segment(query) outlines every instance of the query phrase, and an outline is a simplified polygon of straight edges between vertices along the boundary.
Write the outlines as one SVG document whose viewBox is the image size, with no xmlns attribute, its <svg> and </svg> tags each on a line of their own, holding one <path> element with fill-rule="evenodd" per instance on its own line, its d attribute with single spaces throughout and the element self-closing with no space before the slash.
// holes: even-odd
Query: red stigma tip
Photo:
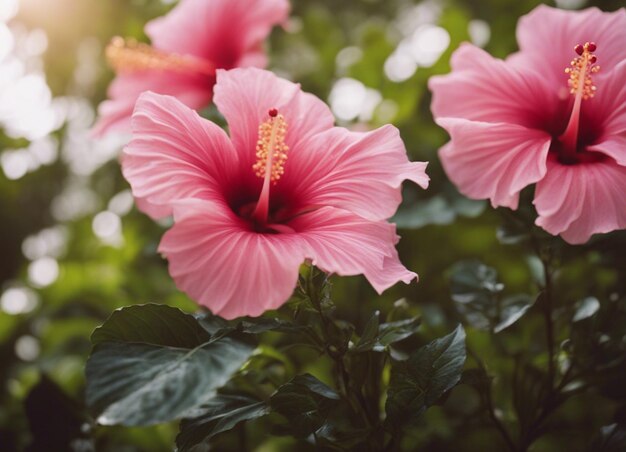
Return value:
<svg viewBox="0 0 626 452">
<path fill-rule="evenodd" d="M 594 54 L 593 56 L 591 56 L 590 60 L 589 60 L 591 64 L 593 64 L 597 62 L 597 58 Z"/>
<path fill-rule="evenodd" d="M 273 108 L 268 111 L 269 116 L 273 118 L 277 116 L 278 114 L 278 110 L 275 108 Z"/>
<path fill-rule="evenodd" d="M 587 46 L 587 47 L 590 52 L 593 52 L 597 49 L 597 45 L 593 42 L 589 42 Z"/>
<path fill-rule="evenodd" d="M 578 55 L 582 55 L 584 51 L 584 47 L 582 45 L 578 44 L 579 45 L 576 45 L 574 49 L 575 51 Z"/>
</svg>

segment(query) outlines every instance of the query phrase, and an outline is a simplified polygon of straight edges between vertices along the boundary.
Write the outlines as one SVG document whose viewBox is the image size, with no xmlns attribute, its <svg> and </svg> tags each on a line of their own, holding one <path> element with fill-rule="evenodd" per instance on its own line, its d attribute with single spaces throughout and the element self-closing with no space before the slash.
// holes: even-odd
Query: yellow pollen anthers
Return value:
<svg viewBox="0 0 626 452">
<path fill-rule="evenodd" d="M 570 93 L 577 96 L 580 95 L 584 101 L 594 97 L 597 87 L 593 84 L 592 75 L 600 71 L 600 66 L 595 65 L 597 58 L 593 53 L 597 47 L 595 43 L 591 42 L 587 42 L 583 45 L 579 44 L 573 49 L 579 56 L 572 60 L 569 67 L 564 70 L 569 76 L 568 84 L 570 88 Z"/>
<path fill-rule="evenodd" d="M 269 180 L 275 184 L 284 173 L 284 167 L 289 149 L 285 143 L 285 139 L 287 131 L 287 124 L 283 116 L 278 113 L 276 109 L 269 110 L 269 119 L 259 125 L 258 138 L 256 149 L 257 162 L 252 166 L 255 173 L 259 178 L 265 178 L 269 173 Z"/>
<path fill-rule="evenodd" d="M 127 40 L 120 37 L 114 37 L 106 49 L 106 57 L 111 67 L 118 73 L 131 73 L 149 70 L 154 70 L 202 74 L 211 75 L 215 74 L 215 69 L 211 63 L 196 57 L 188 55 L 182 55 L 160 51 L 147 44 L 141 43 L 131 39 Z"/>
</svg>

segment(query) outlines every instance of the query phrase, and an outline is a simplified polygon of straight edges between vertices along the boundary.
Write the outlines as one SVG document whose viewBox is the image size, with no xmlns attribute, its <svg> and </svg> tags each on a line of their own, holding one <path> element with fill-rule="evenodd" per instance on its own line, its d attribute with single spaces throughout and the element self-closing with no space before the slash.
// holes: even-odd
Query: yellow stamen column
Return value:
<svg viewBox="0 0 626 452">
<path fill-rule="evenodd" d="M 264 179 L 262 190 L 260 196 L 253 214 L 253 218 L 261 224 L 267 224 L 269 209 L 269 196 L 271 183 L 276 183 L 284 173 L 284 166 L 286 161 L 289 148 L 285 143 L 285 139 L 287 131 L 287 124 L 283 116 L 275 108 L 268 111 L 269 119 L 259 125 L 259 130 L 256 151 L 256 156 L 257 160 L 253 167 L 255 174 L 259 177 Z"/>
<path fill-rule="evenodd" d="M 583 100 L 587 100 L 593 98 L 597 87 L 593 84 L 592 75 L 600 70 L 600 67 L 595 65 L 597 58 L 593 53 L 596 49 L 596 44 L 591 42 L 587 42 L 583 45 L 577 45 L 574 49 L 579 56 L 572 60 L 569 67 L 564 70 L 570 77 L 568 81 L 571 94 L 576 96 L 568 124 L 564 132 L 559 138 L 562 145 L 562 159 L 567 162 L 575 162 L 577 150 L 581 107 Z"/>
</svg>

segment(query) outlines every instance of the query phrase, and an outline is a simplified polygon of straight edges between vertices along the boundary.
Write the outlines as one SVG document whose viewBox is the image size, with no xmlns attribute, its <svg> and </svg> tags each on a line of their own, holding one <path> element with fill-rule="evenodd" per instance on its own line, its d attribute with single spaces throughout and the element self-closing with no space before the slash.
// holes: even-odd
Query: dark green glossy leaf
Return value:
<svg viewBox="0 0 626 452">
<path fill-rule="evenodd" d="M 355 351 L 363 351 L 370 350 L 375 347 L 378 341 L 379 325 L 379 318 L 380 314 L 379 311 L 376 311 L 366 324 L 362 335 L 357 343 L 353 349 Z"/>
<path fill-rule="evenodd" d="M 533 298 L 525 294 L 519 294 L 513 296 L 507 297 L 500 302 L 498 323 L 493 328 L 496 333 L 500 332 L 512 325 L 518 320 L 531 308 L 534 303 Z"/>
<path fill-rule="evenodd" d="M 198 409 L 202 414 L 192 419 L 185 419 L 181 422 L 180 431 L 176 439 L 177 448 L 181 452 L 191 451 L 197 444 L 207 443 L 213 436 L 231 429 L 241 422 L 257 419 L 269 413 L 269 405 L 265 402 L 248 396 L 238 395 L 224 395 L 220 394 L 209 400 Z"/>
<path fill-rule="evenodd" d="M 166 305 L 152 304 L 128 306 L 117 310 L 99 327 L 92 333 L 91 340 L 93 345 L 108 341 L 145 343 L 175 347 L 192 348 L 210 339 L 211 335 L 201 327 L 194 316 L 187 314 L 178 309 Z"/>
<path fill-rule="evenodd" d="M 389 345 L 403 340 L 414 334 L 418 329 L 421 322 L 419 318 L 405 319 L 397 321 L 380 324 L 378 322 L 378 313 L 367 322 L 363 335 L 352 350 L 354 352 L 363 352 L 372 350 L 377 352 L 384 351 Z"/>
<path fill-rule="evenodd" d="M 613 424 L 601 427 L 600 432 L 594 440 L 589 450 L 591 452 L 623 452 L 626 448 L 626 428 L 618 423 Z"/>
<path fill-rule="evenodd" d="M 197 407 L 212 397 L 217 389 L 224 385 L 249 357 L 256 346 L 248 336 L 238 335 L 217 338 L 209 336 L 207 332 L 199 326 L 194 317 L 185 314 L 178 310 L 157 305 L 143 305 L 120 310 L 94 334 L 96 343 L 86 366 L 87 384 L 86 396 L 89 407 L 96 413 L 98 422 L 102 424 L 146 425 L 159 423 L 182 417 L 188 411 Z"/>
<path fill-rule="evenodd" d="M 270 402 L 272 410 L 288 418 L 290 427 L 295 435 L 299 437 L 306 437 L 319 429 L 326 421 L 329 415 L 340 399 L 339 394 L 310 374 L 297 376 L 287 383 L 280 387 L 272 397 Z"/>
<path fill-rule="evenodd" d="M 408 229 L 418 229 L 431 224 L 440 225 L 447 225 L 453 223 L 458 216 L 475 217 L 481 214 L 484 210 L 486 205 L 485 201 L 479 200 L 471 200 L 461 195 L 450 186 L 448 191 L 434 196 L 430 199 L 418 202 L 411 206 L 403 208 L 394 216 L 393 220 L 399 228 Z"/>
<path fill-rule="evenodd" d="M 386 347 L 387 346 L 405 339 L 413 335 L 419 328 L 421 321 L 417 316 L 416 318 L 407 319 L 391 322 L 381 324 L 379 330 L 379 340 L 380 344 Z"/>
<path fill-rule="evenodd" d="M 450 224 L 455 220 L 456 215 L 444 198 L 440 196 L 434 196 L 436 197 L 423 201 L 408 209 L 404 209 L 398 212 L 393 219 L 399 228 L 406 229 L 418 229 L 431 224 L 442 225 Z"/>
<path fill-rule="evenodd" d="M 600 302 L 594 297 L 587 297 L 579 302 L 576 306 L 576 310 L 572 320 L 576 322 L 586 319 L 592 316 L 599 310 L 600 306 Z"/>
<path fill-rule="evenodd" d="M 429 407 L 435 403 L 438 399 L 459 382 L 466 356 L 465 343 L 465 333 L 460 324 L 456 330 L 446 336 L 435 340 L 410 355 L 408 360 L 394 362 L 391 371 L 391 376 L 387 400 L 385 408 L 388 416 L 387 422 L 394 429 L 414 421 Z"/>
<path fill-rule="evenodd" d="M 456 264 L 452 269 L 451 282 L 451 295 L 457 309 L 469 324 L 478 329 L 491 329 L 497 333 L 509 327 L 522 317 L 534 303 L 534 299 L 527 294 L 519 294 L 503 298 L 500 295 L 505 286 L 498 281 L 496 270 L 477 261 L 463 261 Z"/>
</svg>

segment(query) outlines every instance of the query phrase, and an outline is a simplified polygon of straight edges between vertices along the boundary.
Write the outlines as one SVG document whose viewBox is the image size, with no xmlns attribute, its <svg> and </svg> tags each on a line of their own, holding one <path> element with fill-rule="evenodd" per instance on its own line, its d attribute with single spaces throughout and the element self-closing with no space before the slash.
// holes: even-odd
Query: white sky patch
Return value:
<svg viewBox="0 0 626 452">
<path fill-rule="evenodd" d="M 473 44 L 479 47 L 485 47 L 488 43 L 490 39 L 491 35 L 491 30 L 489 25 L 486 21 L 480 20 L 471 20 L 468 25 L 468 33 Z"/>
<path fill-rule="evenodd" d="M 0 155 L 0 163 L 5 176 L 10 180 L 18 180 L 28 173 L 30 164 L 30 154 L 25 150 L 7 150 Z"/>
<path fill-rule="evenodd" d="M 28 276 L 30 281 L 35 287 L 42 288 L 50 285 L 56 281 L 59 275 L 59 267 L 56 259 L 49 257 L 44 257 L 31 262 L 28 268 Z"/>
<path fill-rule="evenodd" d="M 52 200 L 51 207 L 51 211 L 54 218 L 60 222 L 77 220 L 95 211 L 98 207 L 99 199 L 95 192 L 90 188 L 88 182 L 82 178 L 77 178 L 69 183 L 59 195 Z"/>
<path fill-rule="evenodd" d="M 67 227 L 59 226 L 45 229 L 36 234 L 31 235 L 24 240 L 22 244 L 22 251 L 25 257 L 31 260 L 36 260 L 45 257 L 51 257 L 58 258 L 64 255 L 67 247 L 68 235 Z"/>
<path fill-rule="evenodd" d="M 113 246 L 119 246 L 123 243 L 121 218 L 117 214 L 110 211 L 104 211 L 97 214 L 92 221 L 92 228 L 95 235 L 106 244 Z"/>
<path fill-rule="evenodd" d="M 13 0 L 0 0 L 0 126 L 10 138 L 25 138 L 31 141 L 43 138 L 58 128 L 58 122 L 55 118 L 55 113 L 52 107 L 52 94 L 47 84 L 41 57 L 48 47 L 48 37 L 43 29 L 28 30 L 19 24 L 13 24 L 9 28 L 4 22 L 17 12 L 17 2 Z"/>
<path fill-rule="evenodd" d="M 13 35 L 9 29 L 4 23 L 0 22 L 0 61 L 4 60 L 13 50 L 14 46 L 14 40 Z"/>
<path fill-rule="evenodd" d="M 410 39 L 410 51 L 418 66 L 425 67 L 429 67 L 435 64 L 448 47 L 450 43 L 450 35 L 444 28 L 432 25 L 425 25 L 420 27 L 415 31 Z"/>
<path fill-rule="evenodd" d="M 15 353 L 17 357 L 24 361 L 34 361 L 39 357 L 40 353 L 40 346 L 39 342 L 35 337 L 28 335 L 24 335 L 17 339 L 15 343 Z"/>
<path fill-rule="evenodd" d="M 445 29 L 436 25 L 442 11 L 442 6 L 438 2 L 427 0 L 414 7 L 401 11 L 394 25 L 394 32 L 400 32 L 403 37 L 394 51 L 388 58 L 384 65 L 384 71 L 387 78 L 394 82 L 402 82 L 411 78 L 420 67 L 430 67 L 438 61 L 450 45 L 450 35 Z"/>
<path fill-rule="evenodd" d="M 124 190 L 115 195 L 113 198 L 111 198 L 108 204 L 108 210 L 120 216 L 121 217 L 126 215 L 132 210 L 134 203 L 134 199 L 130 190 Z"/>
<path fill-rule="evenodd" d="M 363 55 L 363 51 L 358 47 L 354 46 L 350 46 L 343 49 L 337 54 L 336 59 L 336 64 L 337 68 L 342 69 L 346 69 L 353 65 L 362 59 Z"/>
<path fill-rule="evenodd" d="M 6 290 L 0 298 L 0 308 L 6 313 L 12 315 L 26 314 L 34 310 L 37 306 L 39 301 L 36 293 L 31 289 L 24 287 L 14 287 Z"/>
<path fill-rule="evenodd" d="M 339 120 L 346 121 L 351 121 L 357 119 L 361 121 L 368 121 L 372 119 L 375 110 L 382 100 L 382 95 L 376 90 L 367 87 L 361 82 L 355 79 L 349 78 L 342 78 L 336 81 L 329 96 L 329 103 L 334 114 Z"/>
<path fill-rule="evenodd" d="M 19 6 L 18 0 L 2 0 L 0 3 L 0 22 L 6 22 L 12 18 L 17 14 Z"/>
<path fill-rule="evenodd" d="M 384 72 L 388 79 L 394 82 L 402 82 L 412 77 L 415 73 L 418 67 L 416 61 L 409 55 L 403 52 L 399 52 L 395 51 L 385 62 L 384 67 Z"/>
</svg>

